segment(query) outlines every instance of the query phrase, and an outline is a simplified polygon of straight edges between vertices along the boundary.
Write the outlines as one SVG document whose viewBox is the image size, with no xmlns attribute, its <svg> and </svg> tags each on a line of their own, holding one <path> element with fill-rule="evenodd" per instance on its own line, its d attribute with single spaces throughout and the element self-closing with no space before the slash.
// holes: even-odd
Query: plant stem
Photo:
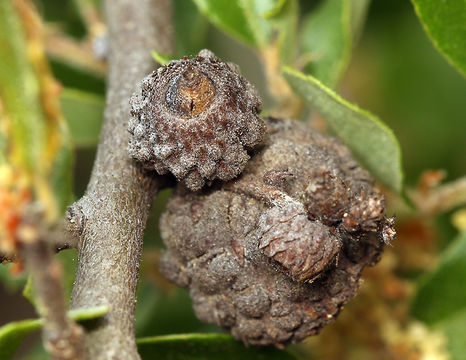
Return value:
<svg viewBox="0 0 466 360">
<path fill-rule="evenodd" d="M 21 240 L 21 245 L 19 248 L 19 255 L 23 259 L 32 278 L 37 301 L 37 308 L 44 320 L 43 333 L 43 341 L 46 349 L 54 360 L 82 360 L 86 359 L 84 352 L 83 329 L 67 316 L 62 284 L 61 280 L 62 270 L 61 266 L 53 256 L 52 248 L 42 237 L 36 226 L 32 225 L 23 225 L 20 231 L 25 236 L 20 236 Z"/>
<path fill-rule="evenodd" d="M 139 266 L 145 225 L 154 196 L 162 185 L 163 179 L 146 173 L 128 156 L 126 151 L 129 138 L 127 123 L 129 116 L 129 99 L 139 81 L 153 69 L 154 65 L 150 51 L 170 52 L 172 45 L 171 2 L 167 0 L 106 0 L 105 5 L 109 35 L 109 67 L 107 101 L 102 132 L 91 177 L 85 196 L 71 207 L 69 220 L 81 225 L 78 249 L 79 257 L 76 279 L 72 299 L 72 309 L 101 305 L 110 305 L 110 311 L 85 338 L 88 357 L 94 360 L 105 359 L 139 359 L 134 336 L 134 314 Z"/>
</svg>

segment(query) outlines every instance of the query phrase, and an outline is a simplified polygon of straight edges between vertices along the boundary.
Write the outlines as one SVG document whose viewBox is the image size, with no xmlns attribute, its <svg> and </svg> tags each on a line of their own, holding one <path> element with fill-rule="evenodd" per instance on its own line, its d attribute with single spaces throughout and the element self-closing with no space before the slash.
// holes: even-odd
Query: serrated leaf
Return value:
<svg viewBox="0 0 466 360">
<path fill-rule="evenodd" d="M 358 36 L 362 27 L 369 1 L 365 0 L 352 1 L 350 0 L 324 0 L 316 10 L 311 12 L 305 19 L 301 33 L 301 43 L 303 51 L 310 57 L 310 61 L 306 67 L 306 71 L 330 87 L 335 87 L 341 77 L 348 66 L 354 42 Z"/>
<path fill-rule="evenodd" d="M 69 127 L 73 143 L 78 147 L 92 147 L 97 145 L 103 118 L 103 114 L 105 103 L 102 97 L 89 93 L 78 90 L 65 88 L 60 97 L 60 101 L 63 113 Z"/>
<path fill-rule="evenodd" d="M 159 358 L 166 360 L 207 360 L 211 359 L 234 360 L 240 359 L 245 360 L 275 360 L 293 360 L 297 358 L 286 351 L 273 348 L 259 348 L 251 347 L 247 348 L 241 343 L 235 340 L 230 335 L 210 333 L 212 334 L 185 334 L 162 336 L 147 338 L 142 338 L 137 341 L 139 352 L 143 360 L 150 360 L 154 359 L 154 353 Z"/>
<path fill-rule="evenodd" d="M 10 359 L 14 354 L 25 336 L 32 332 L 41 328 L 43 324 L 43 319 L 32 319 L 30 320 L 24 320 L 10 323 L 0 327 L 0 359 Z M 87 309 L 78 309 L 67 312 L 68 314 L 74 321 L 83 321 L 97 318 L 106 314 L 109 310 L 109 306 L 100 306 Z"/>
<path fill-rule="evenodd" d="M 466 77 L 466 1 L 462 0 L 450 0 L 446 1 L 430 0 L 411 0 L 414 6 L 416 13 L 429 37 L 435 46 L 456 69 Z"/>
<path fill-rule="evenodd" d="M 462 285 L 466 275 L 466 232 L 463 232 L 443 253 L 437 267 L 433 273 L 426 275 L 419 287 L 416 295 L 413 300 L 411 311 L 413 315 L 429 324 L 434 324 L 448 318 L 454 318 L 455 314 L 466 311 L 466 288 Z"/>
<path fill-rule="evenodd" d="M 396 191 L 400 192 L 402 188 L 403 176 L 401 165 L 401 152 L 398 141 L 390 128 L 370 112 L 363 110 L 342 98 L 315 78 L 311 76 L 307 76 L 300 72 L 287 67 L 284 70 L 284 76 L 296 93 L 308 101 L 314 110 L 323 116 L 331 129 L 351 150 L 353 154 L 373 175 L 381 183 Z"/>
</svg>

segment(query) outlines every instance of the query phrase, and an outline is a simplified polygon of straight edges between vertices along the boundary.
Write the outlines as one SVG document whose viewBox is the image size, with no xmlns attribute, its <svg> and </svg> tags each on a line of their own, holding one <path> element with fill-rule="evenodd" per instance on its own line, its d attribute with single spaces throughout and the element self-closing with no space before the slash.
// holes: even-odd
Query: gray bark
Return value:
<svg viewBox="0 0 466 360">
<path fill-rule="evenodd" d="M 72 308 L 89 307 L 99 305 L 110 305 L 110 311 L 85 338 L 87 354 L 90 359 L 138 359 L 134 333 L 134 314 L 138 276 L 144 230 L 152 201 L 164 179 L 146 173 L 126 154 L 129 135 L 126 128 L 130 110 L 129 99 L 138 82 L 156 67 L 149 51 L 171 52 L 172 43 L 171 0 L 107 0 L 105 5 L 109 35 L 109 66 L 107 99 L 103 126 L 94 167 L 85 196 L 70 208 L 68 219 L 74 226 L 73 232 L 80 235 L 78 250 L 79 258 L 76 279 L 72 297 Z"/>
</svg>

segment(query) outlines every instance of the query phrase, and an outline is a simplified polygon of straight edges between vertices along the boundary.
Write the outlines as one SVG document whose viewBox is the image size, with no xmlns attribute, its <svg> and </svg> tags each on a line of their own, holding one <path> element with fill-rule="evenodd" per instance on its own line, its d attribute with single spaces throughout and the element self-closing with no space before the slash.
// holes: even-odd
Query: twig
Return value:
<svg viewBox="0 0 466 360">
<path fill-rule="evenodd" d="M 452 182 L 426 189 L 415 190 L 408 193 L 409 196 L 418 209 L 424 214 L 433 215 L 450 210 L 456 207 L 466 205 L 466 177 L 462 177 Z"/>
<path fill-rule="evenodd" d="M 129 158 L 126 151 L 129 138 L 127 123 L 129 115 L 129 99 L 137 84 L 154 66 L 150 51 L 170 52 L 172 33 L 170 0 L 106 0 L 106 11 L 109 33 L 109 70 L 107 100 L 105 118 L 92 175 L 85 196 L 72 206 L 70 220 L 82 225 L 75 233 L 82 233 L 78 247 L 79 258 L 75 285 L 73 290 L 72 307 L 79 308 L 106 304 L 110 306 L 110 311 L 92 332 L 86 335 L 86 346 L 88 357 L 94 360 L 105 359 L 139 359 L 134 336 L 134 314 L 139 267 L 144 229 L 154 195 L 162 185 L 163 178 L 146 174 L 140 167 Z"/>
<path fill-rule="evenodd" d="M 32 277 L 38 309 L 44 319 L 43 336 L 44 346 L 54 360 L 77 360 L 86 359 L 84 352 L 84 332 L 82 328 L 67 316 L 63 288 L 61 280 L 62 270 L 61 266 L 53 257 L 52 247 L 45 240 L 45 235 L 38 228 L 35 221 L 21 225 L 18 231 L 18 238 L 20 242 L 18 253 Z"/>
</svg>

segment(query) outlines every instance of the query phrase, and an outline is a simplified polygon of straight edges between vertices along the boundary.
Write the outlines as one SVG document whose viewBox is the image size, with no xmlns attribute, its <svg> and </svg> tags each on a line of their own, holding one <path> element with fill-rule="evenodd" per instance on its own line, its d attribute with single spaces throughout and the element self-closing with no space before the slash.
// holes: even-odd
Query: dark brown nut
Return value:
<svg viewBox="0 0 466 360">
<path fill-rule="evenodd" d="M 394 237 L 393 220 L 385 217 L 383 197 L 375 188 L 370 175 L 355 163 L 346 147 L 337 140 L 321 135 L 297 122 L 286 120 L 266 119 L 269 134 L 266 144 L 249 161 L 240 177 L 208 191 L 188 193 L 180 187 L 175 191 L 161 220 L 162 236 L 167 248 L 161 263 L 161 272 L 170 280 L 189 289 L 195 312 L 201 320 L 219 325 L 247 344 L 280 346 L 301 341 L 308 336 L 316 334 L 327 324 L 333 322 L 345 303 L 356 295 L 363 268 L 377 262 L 385 244 Z"/>
<path fill-rule="evenodd" d="M 160 175 L 170 172 L 192 190 L 199 190 L 206 183 L 215 179 L 228 180 L 240 174 L 249 158 L 248 151 L 261 142 L 265 129 L 263 121 L 259 116 L 261 101 L 255 89 L 240 73 L 237 65 L 221 62 L 210 50 L 202 50 L 195 58 L 172 61 L 166 66 L 160 68 L 144 79 L 130 101 L 132 107 L 128 130 L 132 134 L 129 145 L 129 154 L 135 159 L 142 162 L 145 168 L 157 171 Z"/>
</svg>

